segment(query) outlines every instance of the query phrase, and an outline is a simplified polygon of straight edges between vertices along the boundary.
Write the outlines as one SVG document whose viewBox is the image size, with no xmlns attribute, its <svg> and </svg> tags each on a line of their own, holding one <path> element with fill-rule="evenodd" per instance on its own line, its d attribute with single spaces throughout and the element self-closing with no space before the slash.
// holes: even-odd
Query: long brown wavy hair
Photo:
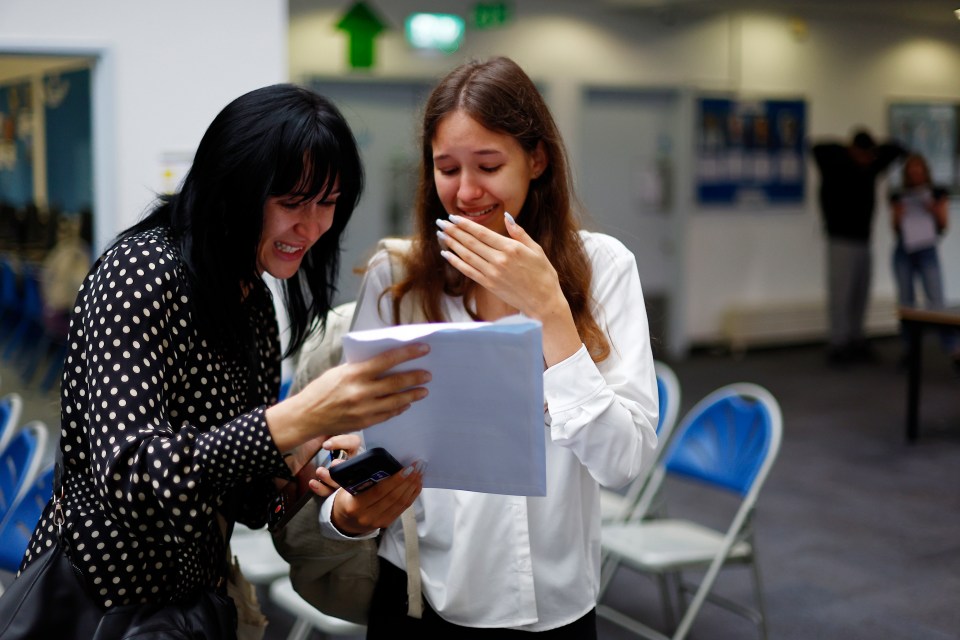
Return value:
<svg viewBox="0 0 960 640">
<path fill-rule="evenodd" d="M 441 310 L 441 295 L 462 296 L 468 311 L 474 319 L 479 319 L 472 308 L 477 285 L 448 265 L 441 254 L 434 221 L 447 215 L 438 196 L 434 178 L 433 143 L 440 122 L 455 111 L 462 111 L 487 129 L 513 137 L 528 154 L 541 145 L 548 160 L 543 173 L 532 181 L 522 211 L 515 215 L 520 225 L 542 248 L 558 274 L 561 288 L 571 309 L 578 332 L 594 360 L 599 362 L 609 355 L 610 347 L 605 335 L 590 312 L 591 267 L 578 233 L 579 227 L 573 208 L 577 204 L 563 142 L 551 113 L 533 82 L 521 68 L 509 58 L 497 57 L 484 62 L 474 61 L 459 66 L 442 79 L 427 100 L 423 118 L 420 165 L 412 249 L 404 258 L 405 278 L 392 286 L 394 322 L 399 322 L 401 300 L 408 295 L 413 295 L 427 320 L 434 322 L 446 321 Z"/>
</svg>

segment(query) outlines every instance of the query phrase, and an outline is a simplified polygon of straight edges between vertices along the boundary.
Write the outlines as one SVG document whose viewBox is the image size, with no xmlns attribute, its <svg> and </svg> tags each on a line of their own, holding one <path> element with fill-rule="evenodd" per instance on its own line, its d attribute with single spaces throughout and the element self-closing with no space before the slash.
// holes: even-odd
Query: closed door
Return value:
<svg viewBox="0 0 960 640">
<path fill-rule="evenodd" d="M 677 196 L 676 192 L 678 135 L 680 97 L 673 91 L 587 89 L 584 95 L 581 151 L 578 166 L 580 196 L 588 212 L 587 225 L 620 239 L 635 255 L 644 292 L 655 350 L 666 346 L 667 328 L 670 324 L 671 300 L 677 288 Z"/>
<path fill-rule="evenodd" d="M 418 132 L 422 107 L 430 87 L 428 83 L 404 82 L 318 80 L 308 83 L 311 87 L 334 102 L 350 124 L 359 145 L 365 173 L 365 189 L 360 202 L 347 228 L 344 240 L 337 303 L 356 299 L 362 274 L 358 273 L 363 268 L 380 238 L 387 236 L 408 234 L 411 229 L 411 218 L 419 155 Z"/>
</svg>

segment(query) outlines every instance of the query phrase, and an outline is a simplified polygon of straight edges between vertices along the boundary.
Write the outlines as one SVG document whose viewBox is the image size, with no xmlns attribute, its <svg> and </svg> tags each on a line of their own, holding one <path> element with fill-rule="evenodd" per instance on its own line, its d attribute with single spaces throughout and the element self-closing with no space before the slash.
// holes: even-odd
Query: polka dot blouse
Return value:
<svg viewBox="0 0 960 640">
<path fill-rule="evenodd" d="M 266 406 L 276 401 L 280 376 L 279 333 L 268 288 L 260 281 L 246 301 L 257 333 L 258 372 L 249 372 L 240 362 L 213 351 L 191 318 L 191 308 L 180 251 L 161 228 L 135 234 L 108 250 L 84 281 L 72 317 L 62 383 L 60 444 L 65 464 L 66 514 L 71 557 L 105 607 L 140 602 L 170 602 L 218 581 L 226 548 L 216 515 L 230 506 L 232 517 L 253 527 L 263 526 L 274 491 L 272 477 L 287 475 L 284 462 L 269 434 L 263 414 Z M 55 534 L 49 504 L 29 545 L 22 569 L 53 543 Z"/>
</svg>

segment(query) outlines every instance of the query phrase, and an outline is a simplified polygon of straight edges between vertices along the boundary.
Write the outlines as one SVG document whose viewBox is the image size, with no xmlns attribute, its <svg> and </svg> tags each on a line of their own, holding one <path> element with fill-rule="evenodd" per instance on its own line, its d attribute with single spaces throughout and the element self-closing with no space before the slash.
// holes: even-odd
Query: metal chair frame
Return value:
<svg viewBox="0 0 960 640">
<path fill-rule="evenodd" d="M 634 519 L 624 522 L 607 523 L 603 526 L 602 543 L 603 562 L 600 599 L 604 596 L 616 571 L 622 566 L 658 576 L 666 623 L 673 627 L 668 581 L 674 579 L 683 616 L 669 636 L 605 604 L 598 604 L 597 614 L 646 638 L 680 640 L 687 636 L 704 602 L 708 600 L 747 618 L 756 624 L 761 637 L 767 637 L 763 596 L 753 537 L 752 520 L 758 495 L 779 452 L 783 425 L 781 410 L 774 397 L 765 388 L 749 383 L 735 383 L 716 390 L 697 403 L 686 415 L 675 431 L 667 452 L 653 473 L 638 502 Z M 739 498 L 739 505 L 725 532 L 709 528 L 689 520 L 648 518 L 667 476 L 683 477 L 707 489 L 733 494 Z M 720 570 L 737 564 L 751 566 L 756 607 L 747 607 L 711 592 Z M 690 570 L 705 571 L 699 583 L 684 582 L 682 572 Z M 687 593 L 694 593 L 692 600 L 684 606 Z"/>
<path fill-rule="evenodd" d="M 657 381 L 659 405 L 660 410 L 657 427 L 658 447 L 656 458 L 648 471 L 640 475 L 629 484 L 625 492 L 620 492 L 604 488 L 600 488 L 601 508 L 601 518 L 604 522 L 625 521 L 634 517 L 639 499 L 655 468 L 666 450 L 677 422 L 681 400 L 681 388 L 677 375 L 669 365 L 659 360 L 654 362 Z"/>
</svg>

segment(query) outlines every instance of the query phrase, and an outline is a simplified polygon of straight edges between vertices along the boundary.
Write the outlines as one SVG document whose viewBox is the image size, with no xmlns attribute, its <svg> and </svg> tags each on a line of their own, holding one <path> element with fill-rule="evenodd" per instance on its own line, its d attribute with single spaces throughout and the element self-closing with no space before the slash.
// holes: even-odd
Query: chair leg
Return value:
<svg viewBox="0 0 960 640">
<path fill-rule="evenodd" d="M 766 613 L 765 602 L 759 568 L 756 557 L 753 557 L 750 563 L 754 586 L 755 598 L 759 615 L 759 621 L 758 626 L 762 640 L 768 640 L 767 618 Z"/>
<path fill-rule="evenodd" d="M 673 572 L 665 574 L 657 574 L 656 578 L 658 583 L 663 611 L 663 620 L 666 629 L 673 630 L 676 626 L 676 620 L 670 586 L 670 582 L 671 578 L 679 580 L 679 575 Z M 678 595 L 681 599 L 678 602 L 680 606 L 680 611 L 683 611 L 683 600 L 678 588 Z"/>
<path fill-rule="evenodd" d="M 602 600 L 606 592 L 610 585 L 619 565 L 619 559 L 611 554 L 601 558 L 601 570 L 598 601 Z"/>
<path fill-rule="evenodd" d="M 286 640 L 308 640 L 311 632 L 312 628 L 309 622 L 303 618 L 298 618 L 294 624 Z"/>
<path fill-rule="evenodd" d="M 696 617 L 705 600 L 712 589 L 721 568 L 732 544 L 732 538 L 725 546 L 721 553 L 716 556 L 703 577 L 690 604 L 684 608 L 681 620 L 671 640 L 683 640 L 689 632 Z"/>
</svg>

